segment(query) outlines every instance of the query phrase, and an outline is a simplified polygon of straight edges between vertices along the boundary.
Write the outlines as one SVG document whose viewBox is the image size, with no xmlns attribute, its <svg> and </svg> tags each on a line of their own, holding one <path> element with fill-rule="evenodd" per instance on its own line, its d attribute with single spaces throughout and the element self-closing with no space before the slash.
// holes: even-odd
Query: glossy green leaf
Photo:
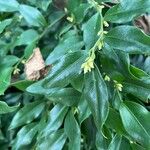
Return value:
<svg viewBox="0 0 150 150">
<path fill-rule="evenodd" d="M 10 12 L 17 11 L 19 8 L 19 3 L 15 0 L 11 0 L 3 1 L 5 0 L 0 0 L 0 12 Z"/>
<path fill-rule="evenodd" d="M 0 101 L 0 114 L 3 114 L 10 113 L 17 110 L 18 109 L 20 104 L 15 106 L 8 106 L 7 103 L 3 102 L 5 101 Z"/>
<path fill-rule="evenodd" d="M 101 2 L 110 2 L 115 4 L 120 2 L 119 1 L 119 0 L 95 0 L 95 1 L 100 3 Z"/>
<path fill-rule="evenodd" d="M 84 81 L 84 76 L 82 74 L 80 75 L 76 78 L 71 81 L 71 86 L 72 84 L 73 88 L 80 92 L 82 92 Z"/>
<path fill-rule="evenodd" d="M 108 150 L 121 150 L 119 149 L 124 150 L 131 150 L 130 144 L 129 140 L 128 140 L 121 136 L 116 134 L 113 138 L 109 145 Z"/>
<path fill-rule="evenodd" d="M 83 43 L 80 38 L 79 36 L 71 36 L 73 37 L 69 37 L 59 43 L 55 48 L 50 54 L 46 60 L 46 64 L 53 64 L 56 60 L 60 59 L 63 55 L 73 52 L 75 52 L 81 50 L 82 46 L 83 48 Z"/>
<path fill-rule="evenodd" d="M 46 137 L 45 138 L 42 142 L 41 140 L 41 143 L 38 143 L 36 147 L 37 150 L 45 149 L 46 150 L 46 149 L 51 150 L 62 150 L 62 149 L 64 145 L 66 140 L 66 136 L 63 130 L 59 130 L 57 131 L 52 133 Z"/>
<path fill-rule="evenodd" d="M 124 127 L 120 116 L 118 112 L 111 108 L 110 107 L 108 117 L 106 121 L 106 125 L 107 127 L 113 129 L 111 130 L 116 130 L 114 131 L 118 133 L 116 134 L 125 135 L 123 136 L 128 136 L 128 135 Z"/>
<path fill-rule="evenodd" d="M 72 88 L 50 88 L 50 89 L 42 87 L 42 83 L 40 81 L 38 85 L 37 83 L 36 86 L 32 86 L 32 85 L 28 88 L 27 89 L 28 92 L 36 94 L 45 95 L 45 96 L 49 101 L 57 103 L 60 103 L 64 105 L 69 106 L 76 105 L 78 103 L 81 96 L 81 94 L 79 92 Z"/>
<path fill-rule="evenodd" d="M 80 5 L 80 0 L 75 0 L 77 1 L 72 0 L 68 0 L 67 6 L 68 10 L 72 12 L 72 11 Z"/>
<path fill-rule="evenodd" d="M 150 70 L 149 66 L 150 62 L 150 57 L 147 57 L 144 63 L 143 69 L 149 74 L 150 74 Z"/>
<path fill-rule="evenodd" d="M 129 59 L 129 55 L 124 52 L 112 49 L 109 45 L 105 44 L 105 47 L 103 49 L 101 59 L 102 65 L 104 66 L 103 69 L 106 73 L 109 76 L 113 79 L 119 81 L 119 82 L 123 80 L 124 80 L 125 77 L 123 76 L 129 76 L 129 65 L 130 61 Z M 113 72 L 111 71 L 114 70 Z"/>
<path fill-rule="evenodd" d="M 109 134 L 111 134 L 109 130 L 104 126 L 105 131 L 104 129 L 103 131 L 104 135 L 102 133 L 98 132 L 96 134 L 96 141 L 95 142 L 97 150 L 99 150 L 104 149 L 104 150 L 108 149 L 108 146 L 111 140 L 111 135 Z"/>
<path fill-rule="evenodd" d="M 29 104 L 26 105 L 17 112 L 13 118 L 11 123 L 9 129 L 12 129 L 16 128 L 25 124 L 29 124 L 31 122 L 39 116 L 43 110 L 45 105 L 43 105 L 45 104 L 39 101 L 35 102 L 33 102 Z"/>
<path fill-rule="evenodd" d="M 60 30 L 59 37 L 60 37 L 67 32 L 69 32 L 69 31 L 72 27 L 74 25 L 71 24 L 67 24 L 69 25 L 64 25 L 64 27 L 62 27 L 61 32 Z"/>
<path fill-rule="evenodd" d="M 114 90 L 112 102 L 112 106 L 117 110 L 119 110 L 121 104 L 123 100 L 122 97 L 121 93 L 116 89 L 117 90 Z"/>
<path fill-rule="evenodd" d="M 64 125 L 64 129 L 66 134 L 69 139 L 69 148 L 67 149 L 72 150 L 80 150 L 80 147 L 81 135 L 79 126 L 76 120 L 72 111 L 69 111 L 66 117 Z"/>
<path fill-rule="evenodd" d="M 145 148 L 140 145 L 135 143 L 131 143 L 131 146 L 132 150 L 147 150 Z"/>
<path fill-rule="evenodd" d="M 8 55 L 4 57 L 0 57 L 1 62 L 0 63 L 0 84 L 1 82 L 0 91 L 0 95 L 3 95 L 5 91 L 9 86 L 11 81 L 11 75 L 13 70 L 12 66 L 19 60 L 19 58 L 15 56 Z"/>
<path fill-rule="evenodd" d="M 32 40 L 33 42 L 30 42 L 30 44 L 29 45 L 27 45 L 27 47 L 25 48 L 25 50 L 24 50 L 24 56 L 26 59 L 29 59 L 30 57 L 32 55 L 34 48 L 36 48 L 36 38 L 34 40 Z M 38 36 L 38 35 L 37 35 Z M 36 37 L 36 36 L 35 37 Z"/>
<path fill-rule="evenodd" d="M 150 49 L 149 22 L 150 0 L 56 0 L 0 0 L 0 101 L 0 150 L 70 150 L 76 149 L 87 150 L 149 150 L 150 144 L 149 122 L 150 100 L 150 74 L 149 59 Z M 29 69 L 34 69 L 32 75 L 40 75 L 39 80 L 26 80 L 25 62 L 29 59 L 36 47 L 40 48 L 46 67 L 42 69 L 40 67 L 40 62 L 37 58 L 37 65 L 33 66 L 31 58 Z M 94 60 L 94 67 L 91 71 L 84 74 L 83 68 L 81 69 L 82 64 L 86 62 L 90 56 L 90 61 Z M 17 74 L 16 69 L 20 70 Z"/>
<path fill-rule="evenodd" d="M 123 25 L 125 26 L 120 26 L 113 29 L 109 31 L 105 38 L 105 42 L 107 43 L 113 48 L 125 51 L 126 52 L 132 54 L 150 54 L 150 48 L 149 50 L 150 43 L 149 45 L 150 37 L 144 34 L 141 30 L 131 26 L 127 26 Z"/>
<path fill-rule="evenodd" d="M 5 140 L 5 138 L 2 132 L 2 130 L 0 130 L 0 138 L 1 142 L 3 140 Z"/>
<path fill-rule="evenodd" d="M 58 90 L 57 90 L 52 93 L 52 92 L 48 95 L 45 97 L 47 98 L 51 101 L 57 103 L 61 103 L 65 105 L 70 106 L 74 105 L 78 103 L 81 96 L 81 94 L 77 91 L 72 88 L 66 88 Z"/>
<path fill-rule="evenodd" d="M 126 130 L 130 136 L 134 138 L 134 140 L 142 144 L 146 147 L 150 147 L 150 132 L 149 127 L 150 129 L 149 123 L 149 119 L 150 115 L 149 111 L 148 111 L 142 106 L 134 102 L 130 102 L 128 101 L 124 103 L 120 106 L 120 113 L 123 124 Z"/>
<path fill-rule="evenodd" d="M 13 19 L 6 19 L 0 22 L 0 35 L 2 33 L 7 26 L 11 24 L 12 20 Z"/>
<path fill-rule="evenodd" d="M 147 102 L 148 102 L 150 92 L 149 79 L 150 79 L 149 75 L 140 69 L 137 68 L 131 65 L 130 66 L 130 61 L 128 53 L 127 55 L 124 51 L 114 50 L 109 45 L 105 44 L 105 46 L 102 53 L 103 53 L 101 60 L 103 67 L 103 72 L 104 70 L 106 74 L 114 80 L 118 81 L 118 82 L 123 84 L 123 88 L 124 92 L 129 93 L 141 99 L 142 101 Z M 142 92 L 139 92 L 140 91 Z"/>
<path fill-rule="evenodd" d="M 120 150 L 121 146 L 120 148 L 121 144 L 122 137 L 118 135 L 115 135 L 110 144 L 108 148 L 108 150 L 115 150 L 113 149 L 118 150 Z"/>
<path fill-rule="evenodd" d="M 8 55 L 4 57 L 0 57 L 0 61 L 1 59 L 0 63 L 0 67 L 10 67 L 17 63 L 19 60 L 19 58 L 13 55 Z"/>
<path fill-rule="evenodd" d="M 69 53 L 65 55 L 59 60 L 54 64 L 51 70 L 46 78 L 32 85 L 27 88 L 27 91 L 32 93 L 32 89 L 36 90 L 36 88 L 41 87 L 41 86 L 48 90 L 49 89 L 55 87 L 63 87 L 65 86 L 78 76 L 81 72 L 81 66 L 85 59 L 85 53 L 83 52 L 77 51 L 79 52 Z M 73 59 L 70 59 L 71 58 Z"/>
<path fill-rule="evenodd" d="M 39 0 L 37 2 L 40 8 L 42 8 L 45 12 L 47 10 L 49 6 L 52 2 L 52 0 L 41 0 L 43 1 Z"/>
<path fill-rule="evenodd" d="M 136 17 L 141 15 L 147 12 L 150 12 L 150 1 L 148 0 L 141 0 L 139 1 L 135 0 L 129 1 L 131 0 L 122 0 L 119 2 L 121 3 L 117 5 L 108 10 L 106 14 L 105 15 L 105 19 L 108 21 L 110 21 L 114 23 L 123 23 L 128 22 L 135 18 Z"/>
<path fill-rule="evenodd" d="M 91 112 L 87 102 L 83 95 L 82 95 L 80 100 L 78 104 L 78 108 L 79 112 L 78 116 L 79 122 L 80 124 L 91 115 Z"/>
<path fill-rule="evenodd" d="M 84 23 L 82 28 L 83 32 L 83 38 L 85 43 L 86 49 L 89 49 L 93 47 L 98 38 L 98 35 L 97 35 L 101 28 L 100 29 L 101 25 L 101 18 L 99 14 L 100 13 L 97 13 L 91 17 L 85 24 Z"/>
<path fill-rule="evenodd" d="M 106 85 L 101 75 L 101 74 L 98 69 L 96 65 L 94 69 L 89 73 L 85 74 L 85 78 L 84 82 L 85 82 L 84 94 L 85 98 L 87 101 L 90 109 L 94 118 L 96 126 L 100 132 L 105 122 L 108 115 L 109 110 L 108 107 L 108 94 Z"/>
<path fill-rule="evenodd" d="M 31 85 L 33 82 L 34 81 L 25 80 L 21 80 L 16 82 L 11 83 L 10 87 L 11 86 L 15 87 L 20 90 L 25 91 L 27 87 Z"/>
<path fill-rule="evenodd" d="M 29 25 L 34 26 L 39 26 L 37 27 L 41 26 L 45 26 L 46 25 L 46 21 L 45 19 L 40 12 L 40 11 L 33 7 L 26 5 L 20 5 L 19 8 L 19 10 L 21 14 L 25 19 Z"/>
<path fill-rule="evenodd" d="M 40 136 L 41 140 L 44 136 L 44 138 L 49 135 L 53 132 L 59 129 L 59 128 L 62 124 L 65 116 L 68 110 L 68 108 L 59 104 L 57 104 L 57 106 L 56 104 L 50 112 L 48 118 L 48 120 L 44 129 L 41 133 L 41 138 Z"/>
<path fill-rule="evenodd" d="M 90 5 L 85 3 L 82 3 L 78 6 L 80 7 L 78 7 L 73 11 L 73 15 L 75 20 L 75 22 L 80 23 L 82 21 L 83 21 L 84 18 L 88 11 L 90 7 Z"/>
<path fill-rule="evenodd" d="M 145 87 L 148 85 L 143 86 L 144 84 L 142 86 L 142 81 L 140 84 L 139 82 L 139 86 L 137 83 L 137 85 L 133 83 L 125 83 L 123 84 L 124 92 L 129 93 L 140 99 L 145 102 L 148 103 L 150 96 L 150 90 L 149 92 L 150 87 L 148 86 L 149 87 Z M 146 82 L 146 79 L 145 80 Z"/>
<path fill-rule="evenodd" d="M 36 123 L 32 123 L 30 124 L 29 124 L 20 129 L 18 133 L 17 134 L 16 138 L 13 142 L 12 145 L 12 149 L 17 150 L 18 150 L 32 143 L 33 138 L 34 138 L 37 133 L 38 129 L 37 131 L 37 125 Z"/>
<path fill-rule="evenodd" d="M 56 11 L 52 13 L 49 17 L 50 21 L 50 25 L 48 25 L 48 29 L 50 30 L 52 26 L 53 27 L 55 24 L 56 26 L 58 22 L 59 23 L 61 20 L 61 18 L 62 20 L 65 15 L 66 14 L 62 11 Z"/>
<path fill-rule="evenodd" d="M 31 43 L 36 41 L 38 37 L 38 33 L 34 30 L 33 29 L 29 29 L 29 30 L 24 31 L 18 38 L 16 45 L 19 45 L 17 46 L 22 45 L 27 45 L 31 44 Z"/>
<path fill-rule="evenodd" d="M 3 95 L 5 91 L 9 86 L 11 79 L 12 67 L 6 67 L 8 68 L 0 67 L 0 82 L 1 86 L 0 87 L 0 95 Z"/>
<path fill-rule="evenodd" d="M 149 81 L 150 77 L 150 76 L 140 69 L 137 68 L 133 66 L 130 66 L 130 70 L 133 76 L 139 78 L 137 79 L 133 79 L 135 80 L 130 79 L 127 81 L 128 82 L 123 84 L 124 88 L 124 91 L 128 93 L 132 94 L 140 99 L 145 102 L 148 103 L 149 99 L 149 93 L 150 95 L 149 91 L 150 87 L 149 85 L 150 79 Z M 140 89 L 140 93 L 139 91 Z"/>
</svg>

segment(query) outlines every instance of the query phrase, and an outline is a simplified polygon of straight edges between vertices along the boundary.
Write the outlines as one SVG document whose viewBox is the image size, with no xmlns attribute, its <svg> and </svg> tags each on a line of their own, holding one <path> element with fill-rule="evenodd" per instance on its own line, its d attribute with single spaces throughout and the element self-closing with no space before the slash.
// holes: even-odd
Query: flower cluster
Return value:
<svg viewBox="0 0 150 150">
<path fill-rule="evenodd" d="M 91 69 L 94 68 L 94 58 L 90 57 L 89 56 L 81 66 L 81 70 L 82 68 L 84 70 L 84 74 L 88 72 L 91 72 Z"/>
<path fill-rule="evenodd" d="M 119 83 L 115 80 L 114 79 L 115 87 L 116 89 L 121 92 L 123 87 L 123 85 Z"/>
</svg>

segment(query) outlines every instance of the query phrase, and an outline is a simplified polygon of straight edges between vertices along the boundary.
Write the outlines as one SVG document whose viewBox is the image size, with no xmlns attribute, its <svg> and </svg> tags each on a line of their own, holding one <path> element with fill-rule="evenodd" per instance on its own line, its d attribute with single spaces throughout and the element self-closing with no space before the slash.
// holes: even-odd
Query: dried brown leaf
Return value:
<svg viewBox="0 0 150 150">
<path fill-rule="evenodd" d="M 146 34 L 150 34 L 150 15 L 146 15 L 146 14 L 142 16 L 141 16 L 138 18 L 134 20 L 134 25 L 143 30 Z"/>
<path fill-rule="evenodd" d="M 26 78 L 29 80 L 36 80 L 40 79 L 41 75 L 40 74 L 40 70 L 44 69 L 45 68 L 45 64 L 41 53 L 39 48 L 35 48 L 33 51 L 33 53 L 30 58 L 29 58 L 25 64 L 25 70 Z"/>
</svg>

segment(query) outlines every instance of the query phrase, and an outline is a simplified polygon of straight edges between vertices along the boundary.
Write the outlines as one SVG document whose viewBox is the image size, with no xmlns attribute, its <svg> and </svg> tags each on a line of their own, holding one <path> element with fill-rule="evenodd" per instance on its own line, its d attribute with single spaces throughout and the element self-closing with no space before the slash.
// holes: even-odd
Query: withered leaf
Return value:
<svg viewBox="0 0 150 150">
<path fill-rule="evenodd" d="M 143 30 L 146 34 L 150 35 L 150 15 L 146 14 L 142 16 L 141 16 L 136 19 L 135 19 L 133 23 L 134 23 L 134 25 Z"/>
<path fill-rule="evenodd" d="M 35 48 L 33 51 L 33 53 L 30 58 L 29 58 L 25 64 L 25 70 L 26 78 L 29 80 L 36 80 L 40 79 L 41 75 L 40 74 L 40 70 L 43 70 L 45 68 L 45 64 L 41 53 L 39 48 Z"/>
</svg>

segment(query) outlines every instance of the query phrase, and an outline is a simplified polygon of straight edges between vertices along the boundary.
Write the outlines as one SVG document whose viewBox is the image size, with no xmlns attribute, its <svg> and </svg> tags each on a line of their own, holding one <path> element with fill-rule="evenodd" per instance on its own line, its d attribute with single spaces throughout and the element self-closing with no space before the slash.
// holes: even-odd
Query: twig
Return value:
<svg viewBox="0 0 150 150">
<path fill-rule="evenodd" d="M 109 8 L 113 7 L 112 6 L 108 4 L 104 3 L 102 3 L 103 5 Z"/>
</svg>

